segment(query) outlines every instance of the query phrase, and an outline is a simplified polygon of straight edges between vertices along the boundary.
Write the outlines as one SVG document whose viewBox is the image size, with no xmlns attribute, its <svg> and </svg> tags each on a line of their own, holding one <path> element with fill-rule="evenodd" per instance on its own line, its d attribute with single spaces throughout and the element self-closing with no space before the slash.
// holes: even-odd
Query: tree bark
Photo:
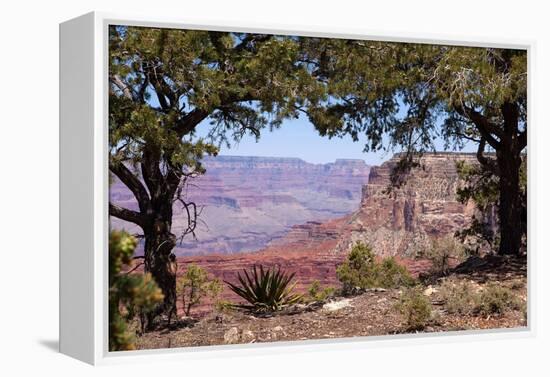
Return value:
<svg viewBox="0 0 550 377">
<path fill-rule="evenodd" d="M 171 231 L 171 209 L 169 216 L 159 216 L 150 226 L 145 233 L 144 258 L 144 270 L 151 273 L 155 281 L 163 293 L 164 297 L 163 303 L 159 305 L 156 309 L 148 313 L 147 324 L 148 330 L 154 326 L 154 319 L 161 314 L 167 314 L 170 322 L 171 317 L 176 315 L 176 280 L 177 266 L 175 269 L 175 257 L 172 251 L 176 244 L 176 237 Z"/>
<path fill-rule="evenodd" d="M 503 149 L 497 152 L 497 161 L 500 173 L 499 180 L 499 211 L 500 241 L 498 253 L 501 255 L 515 255 L 519 254 L 521 250 L 524 225 L 523 209 L 520 184 L 521 151 L 515 150 L 505 150 Z"/>
</svg>

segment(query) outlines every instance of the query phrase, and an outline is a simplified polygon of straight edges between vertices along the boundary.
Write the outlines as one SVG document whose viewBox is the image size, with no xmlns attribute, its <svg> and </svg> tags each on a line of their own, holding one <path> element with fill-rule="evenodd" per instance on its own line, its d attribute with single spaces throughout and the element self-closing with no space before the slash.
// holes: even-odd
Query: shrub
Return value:
<svg viewBox="0 0 550 377">
<path fill-rule="evenodd" d="M 451 267 L 450 263 L 452 259 L 459 260 L 463 260 L 466 255 L 465 247 L 451 235 L 434 239 L 430 248 L 423 253 L 423 256 L 432 262 L 432 273 L 438 275 L 446 275 Z"/>
<path fill-rule="evenodd" d="M 265 269 L 260 265 L 258 268 L 255 264 L 250 273 L 246 270 L 243 270 L 243 275 L 238 274 L 239 286 L 226 281 L 231 290 L 247 301 L 251 305 L 235 305 L 238 307 L 258 311 L 276 311 L 299 301 L 303 296 L 293 293 L 295 283 L 291 284 L 295 274 L 288 274 L 280 270 L 280 268 L 272 268 Z"/>
<path fill-rule="evenodd" d="M 415 281 L 404 266 L 399 265 L 393 257 L 385 258 L 381 263 L 377 262 L 374 253 L 370 247 L 361 243 L 357 243 L 352 249 L 344 263 L 339 266 L 336 271 L 338 279 L 342 284 L 342 290 L 343 294 L 351 294 L 356 287 L 362 289 L 377 287 L 386 288 L 396 288 L 402 286 L 410 286 L 414 285 Z"/>
<path fill-rule="evenodd" d="M 487 315 L 492 314 L 501 314 L 507 309 L 520 310 L 522 306 L 522 301 L 516 296 L 512 290 L 501 286 L 496 283 L 489 283 L 480 294 L 478 310 L 481 314 Z"/>
<path fill-rule="evenodd" d="M 415 285 L 415 279 L 411 276 L 406 267 L 400 264 L 393 257 L 389 257 L 384 259 L 378 267 L 377 276 L 377 283 L 380 287 L 387 288 L 409 287 Z"/>
<path fill-rule="evenodd" d="M 181 295 L 184 312 L 186 316 L 190 316 L 192 308 L 200 303 L 205 296 L 208 296 L 214 299 L 221 293 L 222 287 L 218 279 L 209 279 L 206 271 L 195 264 L 190 264 L 181 278 L 178 279 L 177 284 L 177 289 L 178 295 Z"/>
<path fill-rule="evenodd" d="M 234 304 L 229 301 L 223 300 L 217 300 L 215 303 L 215 310 L 220 313 L 226 313 L 234 309 Z"/>
<path fill-rule="evenodd" d="M 318 280 L 314 280 L 308 289 L 308 293 L 310 300 L 315 301 L 323 301 L 330 297 L 332 297 L 335 293 L 335 288 L 333 287 L 328 287 L 322 288 L 320 283 Z"/>
<path fill-rule="evenodd" d="M 449 280 L 445 280 L 440 288 L 440 294 L 447 312 L 451 314 L 459 314 L 463 315 L 472 314 L 476 311 L 479 306 L 479 296 L 473 284 L 466 282 L 461 282 L 455 283 Z"/>
<path fill-rule="evenodd" d="M 405 290 L 401 295 L 396 307 L 403 317 L 408 330 L 411 331 L 423 330 L 432 318 L 432 307 L 428 298 L 424 296 L 421 289 L 417 287 L 413 287 Z"/>
<path fill-rule="evenodd" d="M 153 309 L 155 305 L 163 300 L 163 294 L 150 274 L 129 274 L 122 271 L 123 267 L 132 263 L 133 255 L 137 242 L 135 238 L 124 232 L 112 231 L 110 235 L 109 242 L 109 351 L 134 350 L 135 333 L 128 329 L 128 322 L 139 312 L 145 312 Z"/>
</svg>

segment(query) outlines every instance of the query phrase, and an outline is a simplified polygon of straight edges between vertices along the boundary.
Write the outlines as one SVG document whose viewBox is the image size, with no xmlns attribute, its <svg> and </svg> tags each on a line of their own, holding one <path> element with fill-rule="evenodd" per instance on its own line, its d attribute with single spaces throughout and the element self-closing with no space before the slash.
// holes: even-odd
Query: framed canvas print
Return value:
<svg viewBox="0 0 550 377">
<path fill-rule="evenodd" d="M 528 241 L 528 73 L 530 44 L 483 41 L 441 41 L 335 31 L 250 28 L 245 25 L 194 25 L 163 20 L 150 20 L 91 13 L 60 25 L 61 156 L 60 351 L 92 364 L 170 354 L 174 356 L 223 353 L 364 345 L 368 342 L 417 341 L 430 335 L 483 336 L 530 331 L 528 288 L 531 253 Z"/>
</svg>

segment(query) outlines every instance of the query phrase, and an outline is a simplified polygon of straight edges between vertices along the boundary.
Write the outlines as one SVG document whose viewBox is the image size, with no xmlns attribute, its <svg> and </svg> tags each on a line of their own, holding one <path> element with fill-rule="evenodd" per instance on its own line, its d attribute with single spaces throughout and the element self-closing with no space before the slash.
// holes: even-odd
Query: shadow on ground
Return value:
<svg viewBox="0 0 550 377">
<path fill-rule="evenodd" d="M 49 349 L 50 351 L 58 353 L 59 351 L 59 342 L 56 338 L 56 340 L 39 340 L 38 343 L 45 348 Z"/>
</svg>

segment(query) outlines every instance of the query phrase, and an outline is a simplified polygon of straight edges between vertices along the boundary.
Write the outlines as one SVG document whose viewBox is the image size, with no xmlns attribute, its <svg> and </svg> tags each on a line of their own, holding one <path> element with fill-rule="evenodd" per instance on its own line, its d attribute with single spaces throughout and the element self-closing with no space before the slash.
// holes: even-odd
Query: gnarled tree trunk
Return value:
<svg viewBox="0 0 550 377">
<path fill-rule="evenodd" d="M 154 319 L 159 315 L 163 313 L 167 314 L 170 322 L 172 316 L 177 315 L 176 308 L 176 277 L 177 269 L 174 255 L 172 251 L 176 244 L 176 236 L 171 231 L 171 216 L 170 219 L 157 220 L 153 222 L 151 228 L 146 231 L 144 235 L 145 239 L 144 253 L 145 259 L 145 272 L 150 272 L 153 278 L 164 294 L 164 299 L 162 304 L 158 306 L 155 310 L 148 314 L 147 323 L 147 327 L 152 328 Z"/>
<path fill-rule="evenodd" d="M 504 255 L 511 255 L 518 254 L 521 249 L 523 232 L 525 228 L 523 212 L 523 207 L 520 183 L 520 170 L 522 161 L 520 151 L 514 150 L 505 150 L 503 149 L 497 152 L 497 161 L 500 173 L 499 180 L 499 207 L 500 235 L 499 254 Z"/>
</svg>

